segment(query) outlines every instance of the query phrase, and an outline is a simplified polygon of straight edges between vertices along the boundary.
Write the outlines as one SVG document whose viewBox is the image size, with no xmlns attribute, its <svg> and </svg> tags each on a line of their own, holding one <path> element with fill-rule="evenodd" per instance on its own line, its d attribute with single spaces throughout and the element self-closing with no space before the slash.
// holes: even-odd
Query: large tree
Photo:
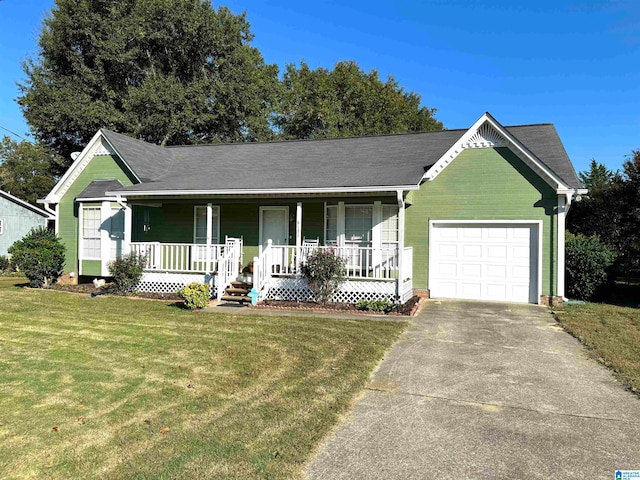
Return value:
<svg viewBox="0 0 640 480">
<path fill-rule="evenodd" d="M 376 70 L 365 72 L 353 61 L 337 63 L 333 70 L 318 68 L 313 70 L 303 61 L 298 68 L 295 64 L 288 65 L 283 76 L 283 88 L 282 97 L 276 113 L 274 122 L 283 138 L 323 138 L 413 132 L 443 129 L 443 125 L 434 117 L 435 109 L 420 105 L 421 98 L 418 94 L 405 91 L 391 76 L 385 81 L 381 81 Z"/>
<path fill-rule="evenodd" d="M 0 141 L 0 188 L 23 200 L 35 204 L 38 198 L 44 198 L 54 186 L 56 181 L 54 172 L 59 171 L 62 159 L 43 146 L 24 141 L 16 142 L 6 136 Z"/>
<path fill-rule="evenodd" d="M 589 170 L 578 174 L 586 187 L 590 188 L 589 194 L 579 202 L 573 203 L 568 218 L 568 229 L 574 233 L 581 233 L 588 236 L 595 234 L 617 254 L 617 264 L 622 272 L 630 273 L 635 268 L 640 268 L 640 149 L 632 152 L 624 163 L 622 173 L 608 171 L 605 166 L 595 161 L 591 162 Z"/>
<path fill-rule="evenodd" d="M 22 93 L 18 101 L 29 124 L 38 140 L 51 147 L 69 162 L 69 153 L 81 149 L 100 127 L 107 127 L 152 142 L 165 145 L 206 142 L 259 140 L 273 137 L 268 118 L 279 86 L 277 66 L 265 64 L 260 52 L 250 45 L 252 36 L 245 14 L 234 15 L 225 7 L 214 9 L 209 0 L 56 0 L 56 4 L 44 21 L 39 38 L 39 55 L 23 64 L 27 79 L 20 87 Z"/>
</svg>

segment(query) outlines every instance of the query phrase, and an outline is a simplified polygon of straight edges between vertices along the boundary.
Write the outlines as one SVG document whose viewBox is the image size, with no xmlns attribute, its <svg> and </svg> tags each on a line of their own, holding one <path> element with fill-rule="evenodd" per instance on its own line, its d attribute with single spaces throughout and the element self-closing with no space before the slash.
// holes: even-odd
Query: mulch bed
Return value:
<svg viewBox="0 0 640 480">
<path fill-rule="evenodd" d="M 358 310 L 354 304 L 334 302 L 323 305 L 313 302 L 300 302 L 277 300 L 266 300 L 255 306 L 250 308 L 265 309 L 293 310 L 335 313 L 348 313 L 374 315 L 385 315 L 381 312 L 374 312 Z M 94 296 L 110 295 L 125 296 L 136 298 L 149 299 L 167 301 L 183 301 L 176 294 L 137 292 L 134 294 L 126 295 L 113 291 L 113 283 L 108 283 L 98 289 L 91 283 L 73 284 L 61 284 L 57 283 L 47 288 L 54 290 Z M 402 305 L 394 306 L 391 312 L 386 315 L 399 316 L 412 316 L 418 308 L 420 298 L 415 296 Z"/>
<path fill-rule="evenodd" d="M 182 301 L 176 294 L 164 293 L 137 292 L 127 295 L 120 293 L 114 291 L 112 283 L 106 283 L 103 287 L 97 288 L 91 283 L 85 283 L 73 285 L 71 284 L 61 284 L 57 283 L 47 288 L 54 290 L 95 296 L 108 295 L 125 296 L 129 297 L 169 301 Z"/>
<path fill-rule="evenodd" d="M 336 302 L 328 303 L 324 305 L 314 302 L 301 302 L 278 300 L 266 300 L 251 308 L 266 309 L 293 310 L 300 310 L 320 312 L 341 313 L 348 313 L 374 315 L 385 315 L 383 312 L 377 312 L 358 310 L 354 304 Z M 415 296 L 402 305 L 396 306 L 386 315 L 404 316 L 410 316 L 414 314 L 418 307 L 420 298 Z"/>
</svg>

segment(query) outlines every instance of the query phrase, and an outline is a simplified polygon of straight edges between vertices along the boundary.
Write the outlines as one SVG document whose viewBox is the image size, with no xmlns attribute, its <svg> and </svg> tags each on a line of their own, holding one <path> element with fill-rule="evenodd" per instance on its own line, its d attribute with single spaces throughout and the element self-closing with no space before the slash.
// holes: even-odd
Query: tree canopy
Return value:
<svg viewBox="0 0 640 480">
<path fill-rule="evenodd" d="M 435 130 L 442 129 L 444 125 L 435 118 L 435 110 L 421 105 L 421 95 L 405 91 L 392 76 L 385 81 L 381 81 L 376 70 L 365 72 L 353 61 L 337 62 L 333 70 L 322 68 L 312 69 L 303 61 L 298 68 L 295 64 L 288 65 L 282 79 L 283 89 L 281 99 L 275 114 L 275 123 L 282 137 L 304 139 L 399 133 Z"/>
<path fill-rule="evenodd" d="M 0 188 L 23 200 L 35 204 L 37 199 L 46 196 L 55 184 L 55 172 L 60 170 L 62 159 L 54 154 L 45 147 L 25 141 L 17 142 L 6 136 L 0 142 Z"/>
<path fill-rule="evenodd" d="M 278 87 L 277 65 L 266 65 L 259 51 L 250 45 L 252 35 L 245 14 L 234 15 L 225 7 L 214 9 L 208 0 L 59 0 L 44 21 L 39 38 L 39 55 L 23 65 L 26 76 L 18 102 L 37 139 L 63 156 L 68 165 L 70 153 L 81 149 L 100 127 L 107 127 L 150 142 L 166 145 L 224 141 L 262 140 L 272 138 L 269 117 Z"/>
<path fill-rule="evenodd" d="M 590 192 L 582 201 L 573 203 L 568 218 L 568 227 L 571 232 L 588 236 L 596 235 L 617 254 L 617 265 L 621 271 L 628 273 L 633 269 L 640 269 L 640 150 L 634 150 L 624 163 L 622 172 L 612 172 L 603 165 L 593 160 L 588 171 L 579 173 L 581 179 Z"/>
</svg>

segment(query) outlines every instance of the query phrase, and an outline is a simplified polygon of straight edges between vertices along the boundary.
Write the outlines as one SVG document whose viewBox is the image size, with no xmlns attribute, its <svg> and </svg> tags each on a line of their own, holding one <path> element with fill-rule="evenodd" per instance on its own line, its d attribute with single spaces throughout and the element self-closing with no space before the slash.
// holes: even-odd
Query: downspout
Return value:
<svg viewBox="0 0 640 480">
<path fill-rule="evenodd" d="M 398 276 L 396 288 L 396 297 L 399 304 L 402 299 L 402 286 L 404 282 L 404 273 L 403 271 L 404 257 L 405 209 L 404 193 L 403 190 L 396 190 L 397 197 L 398 209 L 398 226 L 399 230 L 398 235 Z"/>
</svg>

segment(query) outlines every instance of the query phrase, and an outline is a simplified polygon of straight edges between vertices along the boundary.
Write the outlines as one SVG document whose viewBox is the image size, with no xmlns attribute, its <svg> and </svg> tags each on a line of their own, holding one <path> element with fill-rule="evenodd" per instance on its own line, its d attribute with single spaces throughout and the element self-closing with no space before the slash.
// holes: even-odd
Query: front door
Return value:
<svg viewBox="0 0 640 480">
<path fill-rule="evenodd" d="M 289 245 L 289 209 L 285 206 L 271 206 L 267 207 L 260 207 L 260 242 L 263 249 L 267 244 L 268 240 L 272 240 L 273 250 L 272 260 L 273 266 L 273 273 L 277 273 L 284 272 L 284 268 L 286 264 L 287 250 L 281 247 Z"/>
</svg>

